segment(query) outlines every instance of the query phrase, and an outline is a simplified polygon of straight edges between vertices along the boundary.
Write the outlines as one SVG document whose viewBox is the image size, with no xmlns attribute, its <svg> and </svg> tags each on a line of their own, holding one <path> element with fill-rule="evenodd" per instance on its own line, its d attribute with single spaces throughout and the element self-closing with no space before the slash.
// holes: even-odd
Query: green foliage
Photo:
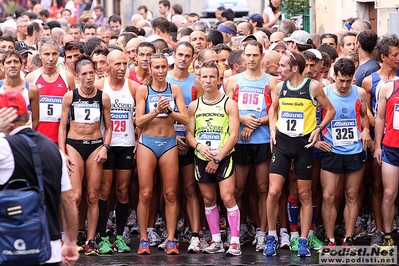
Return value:
<svg viewBox="0 0 399 266">
<path fill-rule="evenodd" d="M 285 10 L 288 17 L 290 17 L 296 15 L 303 14 L 305 10 L 309 9 L 309 1 L 307 0 L 282 0 L 282 4 L 281 5 L 284 9 Z"/>
</svg>

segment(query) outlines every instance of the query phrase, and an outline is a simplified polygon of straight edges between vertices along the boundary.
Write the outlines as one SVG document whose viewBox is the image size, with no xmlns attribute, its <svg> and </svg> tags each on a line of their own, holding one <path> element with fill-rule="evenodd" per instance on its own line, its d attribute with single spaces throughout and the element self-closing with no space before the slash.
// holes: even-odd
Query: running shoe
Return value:
<svg viewBox="0 0 399 266">
<path fill-rule="evenodd" d="M 312 250 L 317 250 L 321 249 L 324 243 L 320 240 L 318 239 L 316 235 L 312 235 L 308 237 L 308 242 L 309 248 L 314 249 Z"/>
<path fill-rule="evenodd" d="M 140 241 L 138 251 L 138 255 L 150 255 L 151 253 L 148 239 L 143 239 L 141 240 Z"/>
<path fill-rule="evenodd" d="M 226 255 L 229 256 L 240 256 L 242 254 L 240 244 L 238 243 L 231 243 L 228 250 L 227 249 Z"/>
<path fill-rule="evenodd" d="M 305 238 L 299 238 L 298 243 L 298 257 L 306 257 L 311 256 L 311 255 L 308 244 L 308 240 Z"/>
<path fill-rule="evenodd" d="M 190 241 L 190 245 L 188 246 L 187 253 L 194 253 L 198 254 L 201 253 L 201 246 L 200 239 L 197 237 L 192 236 Z"/>
<path fill-rule="evenodd" d="M 83 246 L 82 247 L 86 244 L 86 241 L 87 235 L 85 231 L 78 231 L 77 241 L 77 245 L 79 246 Z"/>
<path fill-rule="evenodd" d="M 85 251 L 85 255 L 90 256 L 98 256 L 99 251 L 96 242 L 93 240 L 89 240 L 85 245 L 84 247 Z"/>
<path fill-rule="evenodd" d="M 289 234 L 285 231 L 284 232 L 280 232 L 280 246 L 278 246 L 282 249 L 286 249 L 290 248 L 290 238 Z"/>
<path fill-rule="evenodd" d="M 209 246 L 205 248 L 205 249 L 201 252 L 209 254 L 220 253 L 225 252 L 222 241 L 218 242 L 216 242 L 212 240 L 209 245 Z"/>
<path fill-rule="evenodd" d="M 165 239 L 162 243 L 158 245 L 158 250 L 165 250 L 165 249 L 168 239 Z M 174 241 L 176 242 L 176 246 L 179 250 L 180 247 L 180 244 L 178 240 L 178 239 L 175 238 Z"/>
<path fill-rule="evenodd" d="M 148 240 L 150 244 L 151 247 L 159 245 L 162 241 L 161 242 L 161 237 L 158 235 L 154 229 L 153 229 L 148 232 L 147 233 Z"/>
<path fill-rule="evenodd" d="M 79 253 L 83 253 L 85 250 L 83 246 L 76 245 L 76 248 Z"/>
<path fill-rule="evenodd" d="M 99 254 L 109 254 L 113 253 L 113 250 L 110 242 L 109 241 L 109 236 L 105 236 L 107 237 L 101 237 L 101 240 L 98 245 Z"/>
<path fill-rule="evenodd" d="M 262 252 L 265 248 L 266 242 L 265 244 L 266 238 L 266 237 L 262 235 L 259 235 L 255 237 L 256 241 L 256 245 L 255 248 L 256 252 Z"/>
<path fill-rule="evenodd" d="M 124 238 L 123 236 L 119 235 L 117 235 L 114 243 L 115 247 L 115 250 L 119 253 L 129 253 L 131 250 L 129 246 L 125 243 Z"/>
<path fill-rule="evenodd" d="M 330 252 L 330 249 L 327 247 L 336 247 L 337 245 L 336 243 L 331 241 L 327 238 L 325 238 L 325 240 L 323 244 L 323 248 L 319 250 L 320 253 L 320 251 L 326 254 Z"/>
<path fill-rule="evenodd" d="M 295 236 L 297 237 L 291 238 L 290 243 L 290 250 L 295 251 L 293 252 L 297 252 L 299 248 L 299 236 Z"/>
<path fill-rule="evenodd" d="M 251 242 L 251 236 L 249 232 L 247 231 L 242 232 L 240 229 L 240 238 L 239 236 L 240 241 L 240 245 L 246 245 Z"/>
<path fill-rule="evenodd" d="M 354 245 L 352 237 L 346 237 L 342 243 L 342 247 L 345 247 L 346 251 L 349 251 L 356 250 L 355 246 Z"/>
<path fill-rule="evenodd" d="M 167 240 L 165 247 L 165 249 L 164 250 L 167 255 L 179 255 L 179 251 L 177 247 L 177 241 L 173 240 Z"/>
<path fill-rule="evenodd" d="M 384 237 L 384 235 L 381 231 L 377 230 L 376 230 L 372 238 L 370 245 L 373 246 L 377 246 L 377 247 L 382 245 Z"/>
<path fill-rule="evenodd" d="M 190 228 L 188 227 L 186 227 L 183 234 L 182 239 L 183 242 L 186 243 L 190 243 L 192 237 L 192 233 Z"/>
<path fill-rule="evenodd" d="M 278 243 L 274 236 L 270 235 L 266 237 L 266 242 L 265 249 L 263 251 L 263 255 L 268 256 L 266 257 L 276 256 L 276 251 Z"/>
<path fill-rule="evenodd" d="M 228 249 L 230 245 L 231 239 L 231 232 L 229 226 L 226 231 L 227 234 L 226 241 L 224 241 L 223 247 L 226 249 Z"/>
</svg>

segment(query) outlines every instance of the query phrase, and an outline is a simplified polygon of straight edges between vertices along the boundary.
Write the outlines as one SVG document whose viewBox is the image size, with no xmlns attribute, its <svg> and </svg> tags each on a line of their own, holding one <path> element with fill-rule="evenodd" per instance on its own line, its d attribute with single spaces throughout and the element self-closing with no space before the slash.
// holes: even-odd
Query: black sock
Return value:
<svg viewBox="0 0 399 266">
<path fill-rule="evenodd" d="M 117 235 L 123 235 L 124 228 L 128 217 L 129 207 L 129 203 L 121 203 L 118 201 L 116 205 L 116 229 Z"/>
<path fill-rule="evenodd" d="M 199 233 L 194 233 L 193 231 L 192 236 L 193 237 L 199 237 Z"/>
<path fill-rule="evenodd" d="M 387 232 L 386 231 L 385 236 L 392 236 L 392 232 L 387 233 L 389 232 Z"/>
<path fill-rule="evenodd" d="M 97 226 L 97 232 L 99 232 L 101 237 L 105 237 L 106 235 L 106 230 L 108 218 L 109 215 L 108 210 L 107 201 L 99 200 L 98 199 L 99 211 L 99 216 Z"/>
</svg>

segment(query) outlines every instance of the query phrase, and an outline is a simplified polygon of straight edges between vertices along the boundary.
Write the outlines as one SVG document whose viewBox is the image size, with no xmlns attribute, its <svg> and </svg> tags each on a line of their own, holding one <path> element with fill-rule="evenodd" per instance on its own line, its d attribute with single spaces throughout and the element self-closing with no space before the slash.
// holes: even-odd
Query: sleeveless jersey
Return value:
<svg viewBox="0 0 399 266">
<path fill-rule="evenodd" d="M 166 97 L 169 99 L 170 103 L 170 107 L 175 110 L 175 103 L 170 83 L 167 83 L 166 89 L 164 91 L 160 92 L 154 91 L 151 86 L 147 86 L 148 93 L 146 101 L 146 105 L 145 112 L 146 114 L 151 112 L 157 107 L 158 101 L 160 96 Z M 160 113 L 156 116 L 159 118 L 163 117 L 167 117 L 168 115 L 164 113 Z"/>
<path fill-rule="evenodd" d="M 371 76 L 372 84 L 370 92 L 371 94 L 371 107 L 374 118 L 376 117 L 378 108 L 378 104 L 379 92 L 381 88 L 386 82 L 386 81 L 381 80 L 381 78 L 377 72 L 375 72 L 371 74 Z M 398 68 L 396 76 L 391 81 L 399 79 L 399 70 Z"/>
<path fill-rule="evenodd" d="M 399 134 L 399 80 L 394 81 L 393 91 L 391 95 L 387 100 L 386 106 L 385 125 L 385 134 L 382 143 L 386 146 L 394 148 L 399 148 L 399 144 L 398 140 Z"/>
<path fill-rule="evenodd" d="M 271 104 L 271 100 L 269 84 L 269 74 L 264 74 L 262 78 L 257 80 L 249 80 L 244 77 L 244 72 L 236 75 L 236 84 L 233 95 L 233 100 L 238 103 L 239 111 L 239 115 L 255 114 L 258 119 L 262 117 L 267 115 Z M 262 125 L 252 132 L 250 139 L 246 142 L 243 142 L 240 138 L 237 144 L 255 144 L 270 143 L 270 131 L 268 125 Z M 244 126 L 241 122 L 240 124 L 240 136 Z"/>
<path fill-rule="evenodd" d="M 199 97 L 197 105 L 196 110 L 194 114 L 195 120 L 195 134 L 194 136 L 197 141 L 203 145 L 214 147 L 216 155 L 224 146 L 230 136 L 229 127 L 229 118 L 226 112 L 226 103 L 228 99 L 227 95 L 223 95 L 221 99 L 217 102 L 213 104 L 208 104 L 204 102 L 203 97 Z M 197 150 L 195 150 L 195 153 L 198 158 L 205 160 Z M 233 149 L 230 153 L 234 151 Z"/>
<path fill-rule="evenodd" d="M 316 114 L 317 104 L 310 92 L 311 80 L 306 78 L 299 88 L 291 88 L 286 80 L 285 80 L 279 93 L 279 113 L 276 126 L 280 132 L 291 137 L 300 137 L 311 133 L 316 128 Z"/>
<path fill-rule="evenodd" d="M 98 89 L 96 95 L 92 98 L 86 98 L 78 94 L 78 89 L 73 90 L 73 96 L 72 101 L 70 107 L 69 117 L 71 121 L 75 121 L 79 123 L 88 124 L 100 123 L 102 119 L 103 111 L 102 96 L 103 92 Z"/>
<path fill-rule="evenodd" d="M 34 71 L 35 72 L 33 84 L 36 84 L 39 90 L 39 107 L 40 113 L 39 118 L 39 122 L 37 130 L 48 137 L 54 142 L 58 142 L 58 133 L 59 123 L 61 119 L 62 107 L 62 99 L 64 95 L 68 90 L 68 85 L 66 77 L 66 73 L 64 69 L 60 69 L 60 73 L 58 77 L 54 82 L 50 83 L 44 80 L 41 74 L 41 68 Z"/>
<path fill-rule="evenodd" d="M 330 144 L 332 148 L 332 152 L 344 155 L 348 155 L 360 153 L 363 149 L 362 144 L 359 140 L 361 132 L 360 111 L 362 106 L 358 92 L 358 87 L 354 85 L 351 85 L 351 92 L 345 96 L 341 96 L 334 92 L 332 83 L 325 88 L 327 98 L 328 98 L 337 111 L 332 121 L 327 125 L 325 130 L 322 132 L 324 140 Z"/>
<path fill-rule="evenodd" d="M 140 84 L 140 85 L 144 85 L 143 84 L 142 82 L 138 80 L 135 70 L 134 65 L 131 70 L 129 72 L 129 76 L 128 78 Z"/>
<path fill-rule="evenodd" d="M 105 77 L 103 92 L 109 95 L 111 102 L 111 111 L 112 135 L 110 146 L 128 147 L 135 146 L 135 138 L 133 122 L 133 115 L 135 104 L 134 100 L 129 89 L 128 81 L 125 77 L 125 82 L 123 86 L 120 90 L 113 90 L 109 85 L 109 79 Z"/>
<path fill-rule="evenodd" d="M 175 84 L 181 87 L 186 107 L 187 108 L 189 104 L 193 101 L 197 99 L 197 90 L 195 86 L 195 75 L 191 73 L 190 72 L 186 80 L 177 80 L 172 77 L 169 71 L 166 78 L 166 81 L 172 84 Z M 182 124 L 176 122 L 175 127 L 176 135 L 181 136 L 186 136 L 186 126 Z M 174 111 L 178 111 L 176 107 Z"/>
<path fill-rule="evenodd" d="M 25 82 L 25 88 L 22 93 L 22 95 L 26 103 L 27 109 L 29 111 L 31 111 L 29 96 L 29 82 Z M 0 94 L 4 94 L 5 92 L 3 85 L 3 80 L 0 80 Z M 32 114 L 30 113 L 29 117 L 29 121 L 27 123 L 28 126 L 32 127 Z"/>
</svg>

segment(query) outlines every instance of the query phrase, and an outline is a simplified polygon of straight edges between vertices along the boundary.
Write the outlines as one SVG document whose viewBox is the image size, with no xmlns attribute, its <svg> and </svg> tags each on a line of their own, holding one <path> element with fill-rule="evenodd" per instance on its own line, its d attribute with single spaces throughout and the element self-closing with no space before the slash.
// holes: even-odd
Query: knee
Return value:
<svg viewBox="0 0 399 266">
<path fill-rule="evenodd" d="M 117 200 L 121 203 L 127 203 L 129 200 L 128 189 L 127 187 L 123 189 L 117 189 L 116 194 Z"/>
<path fill-rule="evenodd" d="M 139 201 L 143 204 L 149 204 L 151 200 L 152 196 L 152 190 L 142 189 L 144 190 L 140 190 L 139 197 Z"/>
<path fill-rule="evenodd" d="M 263 184 L 259 184 L 258 189 L 259 196 L 264 199 L 266 199 L 268 194 L 268 183 L 261 183 Z"/>
<path fill-rule="evenodd" d="M 166 191 L 165 190 L 164 195 L 165 202 L 167 202 L 171 204 L 174 204 L 176 201 L 176 191 Z"/>
<path fill-rule="evenodd" d="M 335 203 L 335 195 L 330 193 L 323 193 L 323 205 L 326 206 L 333 206 Z"/>
<path fill-rule="evenodd" d="M 230 208 L 237 204 L 236 203 L 235 198 L 233 194 L 227 193 L 229 194 L 223 195 L 222 199 L 224 204 L 227 208 Z"/>
<path fill-rule="evenodd" d="M 195 185 L 196 184 L 192 184 L 185 186 L 184 191 L 184 192 L 187 199 L 191 199 L 197 197 L 198 193 L 197 194 L 197 189 Z"/>
<path fill-rule="evenodd" d="M 111 188 L 111 187 L 108 183 L 104 183 L 104 185 L 103 183 L 100 189 L 99 197 L 100 199 L 105 201 L 108 200 L 110 194 Z"/>
<path fill-rule="evenodd" d="M 278 202 L 280 198 L 281 194 L 281 190 L 273 189 L 269 189 L 267 199 L 268 197 L 268 201 L 273 202 Z"/>
<path fill-rule="evenodd" d="M 311 190 L 310 189 L 308 190 L 304 190 L 298 191 L 298 196 L 302 204 L 307 204 L 311 202 L 312 196 Z"/>
<path fill-rule="evenodd" d="M 390 188 L 385 188 L 383 194 L 384 196 L 383 197 L 384 203 L 390 203 L 395 201 L 397 192 L 395 191 L 397 190 L 388 189 Z"/>
<path fill-rule="evenodd" d="M 98 190 L 94 189 L 92 189 L 87 191 L 87 203 L 90 205 L 96 205 L 98 202 L 98 194 L 99 196 Z"/>
<path fill-rule="evenodd" d="M 346 191 L 346 198 L 347 202 L 354 203 L 356 202 L 359 197 L 359 190 L 357 189 L 350 189 Z"/>
<path fill-rule="evenodd" d="M 79 206 L 81 201 L 82 192 L 80 191 L 74 191 L 72 194 L 72 198 L 73 202 L 75 202 L 77 206 Z"/>
</svg>

